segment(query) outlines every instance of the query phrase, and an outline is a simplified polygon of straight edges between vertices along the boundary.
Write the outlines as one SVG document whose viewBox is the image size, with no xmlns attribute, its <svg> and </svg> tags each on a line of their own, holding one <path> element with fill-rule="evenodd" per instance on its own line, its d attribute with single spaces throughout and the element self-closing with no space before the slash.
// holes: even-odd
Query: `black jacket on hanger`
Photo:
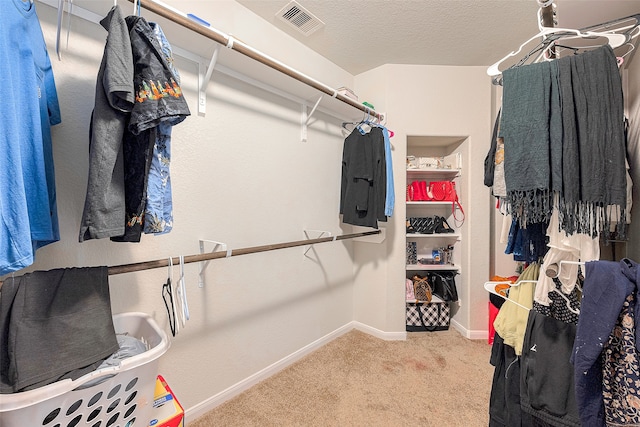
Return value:
<svg viewBox="0 0 640 427">
<path fill-rule="evenodd" d="M 378 228 L 377 221 L 386 221 L 385 211 L 386 191 L 386 168 L 383 130 L 378 127 L 373 127 L 369 133 L 362 134 L 357 126 L 345 140 L 343 150 L 340 211 L 343 216 L 343 222 L 354 225 Z"/>
</svg>

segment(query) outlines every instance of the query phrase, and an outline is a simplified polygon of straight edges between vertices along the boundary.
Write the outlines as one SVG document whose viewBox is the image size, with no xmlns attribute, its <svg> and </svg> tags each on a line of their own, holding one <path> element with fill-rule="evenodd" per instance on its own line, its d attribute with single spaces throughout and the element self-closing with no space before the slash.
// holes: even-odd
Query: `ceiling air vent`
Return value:
<svg viewBox="0 0 640 427">
<path fill-rule="evenodd" d="M 325 25 L 323 22 L 295 1 L 291 1 L 275 15 L 276 17 L 284 21 L 289 25 L 306 36 L 308 36 Z"/>
</svg>

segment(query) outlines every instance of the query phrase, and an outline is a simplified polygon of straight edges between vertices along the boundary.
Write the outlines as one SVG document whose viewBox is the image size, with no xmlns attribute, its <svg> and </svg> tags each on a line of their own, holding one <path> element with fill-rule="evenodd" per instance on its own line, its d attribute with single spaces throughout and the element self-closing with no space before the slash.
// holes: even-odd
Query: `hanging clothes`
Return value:
<svg viewBox="0 0 640 427">
<path fill-rule="evenodd" d="M 3 95 L 8 101 L 0 110 L 0 145 L 3 151 L 0 156 L 0 275 L 21 269 L 33 263 L 36 249 L 59 240 L 52 144 L 50 127 L 61 122 L 54 76 L 34 3 L 17 0 L 9 0 L 3 9 L 2 27 L 0 31 L 0 72 L 3 76 Z"/>
<path fill-rule="evenodd" d="M 148 178 L 158 134 L 158 127 L 162 122 L 172 126 L 184 120 L 190 113 L 180 87 L 175 78 L 156 33 L 143 17 L 135 16 L 123 17 L 116 5 L 101 23 L 109 32 L 102 64 L 99 72 L 96 93 L 96 106 L 92 120 L 89 180 L 79 240 L 110 237 L 112 241 L 125 242 L 139 242 L 144 224 L 144 214 L 146 206 Z"/>
<path fill-rule="evenodd" d="M 603 354 L 603 402 L 605 410 L 605 420 L 608 425 L 623 426 L 640 426 L 640 353 L 636 336 L 636 315 L 637 293 L 633 292 L 626 297 L 620 314 L 617 319 L 615 327 L 604 347 Z"/>
<path fill-rule="evenodd" d="M 581 420 L 587 426 L 604 426 L 611 418 L 611 408 L 605 411 L 605 402 L 603 392 L 612 393 L 610 388 L 613 379 L 610 375 L 611 370 L 603 371 L 603 360 L 612 362 L 611 358 L 603 359 L 602 353 L 609 345 L 610 335 L 615 328 L 625 303 L 629 304 L 629 308 L 633 313 L 633 319 L 639 319 L 640 304 L 632 304 L 626 298 L 633 294 L 637 295 L 638 285 L 640 281 L 640 271 L 638 264 L 628 259 L 624 259 L 619 262 L 607 261 L 594 261 L 585 263 L 585 277 L 580 317 L 578 323 L 571 359 L 574 369 L 577 401 Z M 640 331 L 634 324 L 635 346 L 640 342 L 638 335 Z M 634 405 L 639 402 L 632 398 L 622 405 Z M 630 375 L 631 385 L 635 387 L 635 378 Z M 631 353 L 630 358 L 635 357 Z"/>
<path fill-rule="evenodd" d="M 362 131 L 357 127 L 345 139 L 343 149 L 341 187 L 340 208 L 339 213 L 343 215 L 343 223 L 374 228 L 378 229 L 378 221 L 386 221 L 385 209 L 387 181 L 386 174 L 385 148 L 383 130 L 379 127 L 372 127 L 368 134 Z"/>
<path fill-rule="evenodd" d="M 91 119 L 89 153 L 89 169 L 87 189 L 79 236 L 80 242 L 90 239 L 96 239 L 123 235 L 125 230 L 124 172 L 122 148 L 122 143 L 128 117 L 133 108 L 135 100 L 134 77 L 134 65 L 128 28 L 119 6 L 114 6 L 100 23 L 108 32 L 102 60 L 98 73 L 95 96 L 95 104 Z"/>
<path fill-rule="evenodd" d="M 500 111 L 499 111 L 495 120 L 493 130 L 492 136 L 490 142 L 490 148 L 485 158 L 484 163 L 484 185 L 491 188 L 494 184 L 494 180 L 496 159 L 497 144 L 498 134 L 498 130 L 500 118 Z"/>
<path fill-rule="evenodd" d="M 610 219 L 606 209 L 597 207 L 616 205 L 620 210 L 620 221 L 626 221 L 626 185 L 624 116 L 622 83 L 615 55 L 609 44 L 593 50 L 557 60 L 560 71 L 560 87 L 562 91 L 562 125 L 564 132 L 562 144 L 563 191 L 559 206 L 561 227 L 569 233 L 578 232 L 594 235 L 603 230 L 608 234 Z M 574 102 L 575 108 L 565 108 L 564 103 Z M 567 136 L 567 131 L 571 131 L 571 137 Z"/>
<path fill-rule="evenodd" d="M 165 234 L 171 231 L 173 227 L 172 195 L 170 170 L 171 150 L 171 133 L 173 124 L 167 121 L 162 121 L 157 128 L 150 168 L 148 176 L 144 220 L 144 233 L 151 234 Z M 180 84 L 180 75 L 173 62 L 172 49 L 159 24 L 149 22 L 168 65 L 179 87 Z"/>
<path fill-rule="evenodd" d="M 389 130 L 383 126 L 379 126 L 383 132 L 385 152 L 386 172 L 386 185 L 385 208 L 385 216 L 389 217 L 393 215 L 395 200 L 395 192 L 393 170 L 392 154 Z"/>
<path fill-rule="evenodd" d="M 551 211 L 551 198 L 549 153 L 550 143 L 549 118 L 551 114 L 551 100 L 552 66 L 548 61 L 509 69 L 503 71 L 503 98 L 501 119 L 498 136 L 504 138 L 504 154 L 505 158 L 504 169 L 507 195 L 506 199 L 511 213 L 523 228 L 528 224 L 547 222 Z"/>
<path fill-rule="evenodd" d="M 579 314 L 581 293 L 578 289 L 582 287 L 581 283 L 584 279 L 580 273 L 578 281 L 581 286 L 574 286 L 572 291 L 568 294 L 563 291 L 563 287 L 561 281 L 556 277 L 552 279 L 555 286 L 555 290 L 549 291 L 547 297 L 549 301 L 548 305 L 542 304 L 534 299 L 533 305 L 533 309 L 539 313 L 552 318 L 566 323 L 577 324 L 579 319 Z"/>
<path fill-rule="evenodd" d="M 517 220 L 513 220 L 509 233 L 507 247 L 506 245 L 505 254 L 513 254 L 514 261 L 530 263 L 538 262 L 546 253 L 548 249 L 547 244 L 547 238 L 545 232 L 547 225 L 546 223 L 527 224 L 526 228 L 521 228 Z"/>
<path fill-rule="evenodd" d="M 124 179 L 125 187 L 125 233 L 121 236 L 110 237 L 112 241 L 123 242 L 139 242 L 142 234 L 147 196 L 147 187 L 149 172 L 152 161 L 154 147 L 158 138 L 158 126 L 163 123 L 173 126 L 183 121 L 190 113 L 188 106 L 159 42 L 155 31 L 142 16 L 127 16 L 125 20 L 129 29 L 135 69 L 134 78 L 134 86 L 136 90 L 136 101 L 132 110 L 124 136 L 123 154 L 125 169 Z"/>
<path fill-rule="evenodd" d="M 541 268 L 545 273 L 552 264 L 559 266 L 561 261 L 592 261 L 600 259 L 600 246 L 599 239 L 583 233 L 576 233 L 569 235 L 560 228 L 558 211 L 555 206 L 546 232 L 549 239 L 549 250 L 544 258 Z M 558 271 L 558 279 L 561 283 L 563 294 L 570 294 L 573 290 L 578 279 L 578 266 L 574 264 L 564 264 Z M 555 287 L 554 280 L 545 274 L 541 274 L 536 285 L 535 302 L 544 305 L 549 305 L 551 301 L 548 296 Z"/>
<path fill-rule="evenodd" d="M 552 61 L 532 64 L 505 70 L 503 74 L 504 90 L 499 135 L 504 138 L 504 154 L 507 210 L 523 225 L 548 221 L 554 204 L 553 193 L 560 196 L 557 202 L 560 227 L 569 234 L 582 233 L 595 237 L 601 232 L 608 236 L 611 219 L 607 206 L 613 206 L 620 212 L 619 221 L 626 221 L 626 181 L 622 86 L 614 52 L 608 44 L 590 51 Z"/>
<path fill-rule="evenodd" d="M 515 353 L 513 347 L 505 344 L 503 339 L 496 332 L 492 346 L 490 364 L 494 367 L 494 371 L 490 396 L 489 415 L 489 427 L 532 427 L 536 425 L 533 416 L 521 409 L 520 374 L 521 368 L 520 359 Z"/>
<path fill-rule="evenodd" d="M 576 333 L 576 325 L 552 318 L 531 309 L 528 318 L 521 361 L 520 386 L 521 406 L 524 411 L 552 426 L 566 426 L 577 427 L 581 426 L 574 388 L 573 370 L 570 361 L 571 352 Z"/>
<path fill-rule="evenodd" d="M 528 313 L 524 308 L 515 304 L 508 303 L 503 305 L 494 322 L 494 327 L 496 331 L 503 339 L 504 343 L 513 347 L 517 356 L 522 354 L 523 341 L 527 323 Z M 516 285 L 511 287 L 509 291 L 509 299 L 529 309 L 533 306 L 534 283 L 529 281 L 535 281 L 538 277 L 540 268 L 537 263 L 532 263 L 526 268 L 518 278 Z M 520 281 L 528 281 L 523 283 Z"/>
</svg>

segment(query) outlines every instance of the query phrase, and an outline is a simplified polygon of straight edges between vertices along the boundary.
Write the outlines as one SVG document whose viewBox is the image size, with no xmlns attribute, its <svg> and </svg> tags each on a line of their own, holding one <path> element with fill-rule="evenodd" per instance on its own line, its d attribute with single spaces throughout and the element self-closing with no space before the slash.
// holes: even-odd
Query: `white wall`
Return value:
<svg viewBox="0 0 640 427">
<path fill-rule="evenodd" d="M 140 244 L 116 243 L 105 240 L 77 242 L 85 194 L 88 166 L 88 132 L 97 72 L 107 34 L 100 26 L 74 17 L 70 42 L 61 62 L 54 58 L 56 10 L 46 5 L 36 4 L 54 68 L 63 122 L 53 130 L 61 241 L 39 250 L 36 262 L 29 270 L 79 266 L 116 265 L 197 253 L 199 238 L 226 242 L 231 249 L 304 239 L 304 229 L 318 229 L 344 234 L 338 215 L 342 147 L 341 120 L 317 112 L 306 143 L 300 143 L 300 105 L 215 72 L 208 93 L 207 117 L 196 116 L 197 66 L 176 56 L 176 64 L 182 75 L 182 86 L 193 115 L 173 130 L 172 176 L 175 223 L 172 233 L 157 237 L 144 235 Z M 169 351 L 161 358 L 160 370 L 188 410 L 353 321 L 353 255 L 351 241 L 319 244 L 305 258 L 302 247 L 212 261 L 206 271 L 206 286 L 198 288 L 198 264 L 186 265 L 186 277 L 191 316 L 186 328 L 175 338 Z M 210 16 L 197 12 L 215 26 L 218 20 L 224 20 L 224 30 L 248 35 L 243 40 L 256 46 L 332 86 L 352 86 L 353 77 L 310 50 L 292 44 L 290 38 L 231 1 L 218 1 Z M 113 312 L 143 311 L 149 313 L 169 333 L 161 292 L 168 271 L 164 268 L 109 277 Z M 198 2 L 171 2 L 182 10 L 195 11 Z M 94 10 L 102 4 L 105 16 L 112 1 L 92 2 Z M 176 27 L 162 26 L 170 41 Z M 195 35 L 191 43 L 210 43 L 205 39 Z"/>
<path fill-rule="evenodd" d="M 394 217 L 388 226 L 386 248 L 357 243 L 354 254 L 358 266 L 369 259 L 373 267 L 356 271 L 356 295 L 364 296 L 356 299 L 356 319 L 366 319 L 366 323 L 387 331 L 403 329 L 405 258 L 405 165 L 407 136 L 468 136 L 463 155 L 464 168 L 463 185 L 459 190 L 466 217 L 462 231 L 463 236 L 456 255 L 462 264 L 461 275 L 457 277 L 461 302 L 461 306 L 454 318 L 454 323 L 467 337 L 480 338 L 486 337 L 487 323 L 487 295 L 482 286 L 489 276 L 490 204 L 489 189 L 483 186 L 483 160 L 489 147 L 491 110 L 491 86 L 485 67 L 457 67 L 402 65 L 385 65 L 356 76 L 356 91 L 375 94 L 377 98 L 371 101 L 378 111 L 386 111 L 389 119 L 388 126 L 396 135 L 392 138 L 396 189 L 396 209 Z M 386 309 L 374 313 L 372 302 L 385 304 Z M 380 262 L 385 256 L 385 248 L 387 263 Z"/>
</svg>

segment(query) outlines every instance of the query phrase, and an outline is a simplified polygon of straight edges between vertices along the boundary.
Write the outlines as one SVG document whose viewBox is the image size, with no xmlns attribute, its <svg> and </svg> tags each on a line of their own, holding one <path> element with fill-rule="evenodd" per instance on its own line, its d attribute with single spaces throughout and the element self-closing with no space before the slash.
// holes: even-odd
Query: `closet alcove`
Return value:
<svg viewBox="0 0 640 427">
<path fill-rule="evenodd" d="M 468 265 L 468 247 L 465 243 L 465 213 L 451 201 L 416 201 L 406 200 L 406 216 L 408 221 L 412 218 L 427 218 L 442 217 L 453 232 L 427 234 L 406 232 L 407 252 L 411 246 L 416 248 L 416 259 L 406 261 L 406 278 L 410 280 L 417 275 L 423 277 L 433 271 L 455 274 L 455 281 L 461 285 L 468 282 L 469 273 L 464 270 L 462 265 Z M 427 188 L 432 181 L 450 181 L 454 183 L 462 208 L 466 203 L 463 188 L 469 184 L 465 178 L 464 161 L 465 153 L 468 153 L 468 137 L 452 136 L 421 136 L 409 135 L 406 139 L 407 148 L 406 179 L 405 186 L 410 186 L 414 182 L 424 182 Z M 448 260 L 438 260 L 436 264 L 427 264 L 423 262 L 433 262 L 433 251 L 442 249 L 449 251 Z M 461 327 L 455 317 L 460 307 L 460 301 L 448 303 L 450 307 L 451 322 Z M 432 159 L 430 163 L 424 164 L 428 159 Z"/>
</svg>

